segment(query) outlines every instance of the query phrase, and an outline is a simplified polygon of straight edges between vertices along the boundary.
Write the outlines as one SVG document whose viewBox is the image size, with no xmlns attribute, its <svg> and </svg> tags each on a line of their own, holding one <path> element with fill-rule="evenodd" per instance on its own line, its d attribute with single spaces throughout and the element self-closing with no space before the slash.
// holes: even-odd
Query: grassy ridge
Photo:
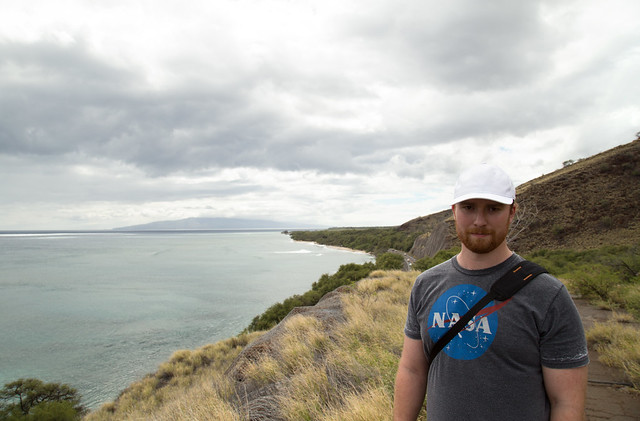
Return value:
<svg viewBox="0 0 640 421">
<path fill-rule="evenodd" d="M 100 409 L 89 414 L 85 419 L 93 421 L 114 420 L 139 420 L 146 419 L 169 420 L 185 419 L 200 420 L 240 420 L 239 414 L 229 402 L 233 394 L 233 382 L 223 373 L 246 345 L 263 334 L 259 333 L 245 334 L 194 350 L 182 350 L 175 352 L 169 360 L 161 365 L 156 373 L 148 375 L 143 379 L 134 383 L 124 390 L 115 402 L 104 404 Z"/>
</svg>

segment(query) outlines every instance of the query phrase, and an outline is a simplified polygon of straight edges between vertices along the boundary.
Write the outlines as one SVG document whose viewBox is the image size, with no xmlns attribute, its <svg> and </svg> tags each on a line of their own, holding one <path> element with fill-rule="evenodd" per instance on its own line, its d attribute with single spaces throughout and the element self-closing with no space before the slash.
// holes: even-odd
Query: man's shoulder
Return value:
<svg viewBox="0 0 640 421">
<path fill-rule="evenodd" d="M 547 272 L 545 272 L 540 274 L 529 283 L 531 285 L 531 289 L 549 292 L 557 293 L 561 289 L 566 289 L 565 285 L 558 278 Z"/>
<path fill-rule="evenodd" d="M 540 266 L 546 271 L 541 273 L 537 276 L 539 284 L 540 282 L 547 286 L 562 287 L 564 284 L 560 280 L 550 273 L 548 271 L 544 266 Z M 526 260 L 526 259 L 519 255 L 514 252 L 512 260 L 516 265 Z M 532 263 L 537 263 L 532 261 L 528 261 Z"/>
<path fill-rule="evenodd" d="M 528 282 L 516 296 L 540 306 L 547 306 L 556 299 L 557 296 L 560 295 L 569 297 L 570 295 L 564 283 L 553 275 L 547 272 L 544 272 L 539 274 Z"/>
</svg>

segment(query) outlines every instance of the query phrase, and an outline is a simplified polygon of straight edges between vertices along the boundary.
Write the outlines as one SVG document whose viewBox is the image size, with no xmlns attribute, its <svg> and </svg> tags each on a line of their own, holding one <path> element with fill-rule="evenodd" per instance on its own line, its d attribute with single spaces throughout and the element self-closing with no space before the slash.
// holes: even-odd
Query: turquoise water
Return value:
<svg viewBox="0 0 640 421">
<path fill-rule="evenodd" d="M 153 371 L 178 349 L 192 349 L 236 335 L 269 306 L 294 294 L 306 292 L 323 273 L 334 273 L 342 264 L 367 262 L 373 259 L 370 255 L 329 248 L 315 244 L 294 242 L 287 236 L 277 232 L 167 232 L 139 233 L 101 232 L 89 233 L 0 234 L 0 385 L 24 377 L 35 377 L 48 382 L 68 383 L 78 389 L 85 405 L 93 408 L 113 399 L 132 382 Z"/>
</svg>

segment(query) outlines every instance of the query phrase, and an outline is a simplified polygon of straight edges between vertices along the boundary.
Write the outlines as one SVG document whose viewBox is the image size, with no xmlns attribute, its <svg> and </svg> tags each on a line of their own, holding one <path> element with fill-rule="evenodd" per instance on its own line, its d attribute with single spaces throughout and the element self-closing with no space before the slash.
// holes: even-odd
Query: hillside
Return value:
<svg viewBox="0 0 640 421">
<path fill-rule="evenodd" d="M 510 247 L 522 254 L 541 249 L 555 249 L 570 248 L 580 250 L 590 249 L 604 245 L 632 245 L 640 235 L 640 213 L 634 205 L 640 202 L 640 138 L 628 143 L 571 164 L 567 163 L 565 167 L 517 186 L 516 191 L 520 210 L 513 225 L 509 239 Z M 296 240 L 317 242 L 322 244 L 354 248 L 377 254 L 392 249 L 407 253 L 414 259 L 433 256 L 440 250 L 458 245 L 450 209 L 446 209 L 436 213 L 416 218 L 396 227 L 366 228 L 336 228 L 318 231 L 296 231 L 290 234 Z"/>
<path fill-rule="evenodd" d="M 637 207 L 640 202 L 640 139 L 601 153 L 520 185 L 517 189 L 518 202 L 523 203 L 528 208 L 536 209 L 525 235 L 520 236 L 514 243 L 514 248 L 524 252 L 544 248 L 550 249 L 567 248 L 582 250 L 606 245 L 628 245 L 638 241 L 640 237 L 640 212 Z"/>
<path fill-rule="evenodd" d="M 568 248 L 578 250 L 590 249 L 606 245 L 628 245 L 636 243 L 640 237 L 640 212 L 635 205 L 640 203 L 640 140 L 636 140 L 569 165 L 554 172 L 529 181 L 515 188 L 520 211 L 514 225 L 509 243 L 512 248 L 522 254 L 542 249 L 557 249 Z M 457 243 L 451 211 L 447 210 L 409 221 L 397 228 L 405 232 L 419 232 L 420 234 L 409 253 L 418 259 L 427 256 L 432 256 L 439 250 L 449 248 Z"/>
</svg>

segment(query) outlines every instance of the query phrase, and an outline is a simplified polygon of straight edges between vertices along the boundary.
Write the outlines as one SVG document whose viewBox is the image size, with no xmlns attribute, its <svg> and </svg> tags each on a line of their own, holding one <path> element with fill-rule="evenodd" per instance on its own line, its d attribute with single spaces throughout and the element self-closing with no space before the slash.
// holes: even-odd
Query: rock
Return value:
<svg viewBox="0 0 640 421">
<path fill-rule="evenodd" d="M 441 250 L 445 250 L 453 247 L 458 244 L 457 239 L 454 220 L 451 216 L 436 225 L 432 232 L 419 236 L 415 241 L 409 253 L 410 254 L 417 259 L 434 256 Z"/>
</svg>

